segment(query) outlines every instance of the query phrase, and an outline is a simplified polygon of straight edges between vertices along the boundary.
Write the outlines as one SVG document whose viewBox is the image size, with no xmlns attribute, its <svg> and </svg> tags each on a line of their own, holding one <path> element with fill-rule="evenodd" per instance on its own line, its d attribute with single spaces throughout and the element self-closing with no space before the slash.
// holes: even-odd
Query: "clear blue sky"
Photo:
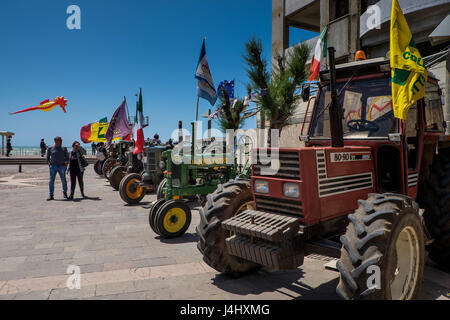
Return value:
<svg viewBox="0 0 450 320">
<path fill-rule="evenodd" d="M 181 119 L 186 128 L 195 117 L 196 91 L 195 69 L 201 48 L 202 37 L 207 37 L 206 50 L 215 85 L 222 80 L 236 80 L 236 92 L 239 97 L 245 95 L 246 74 L 242 56 L 245 41 L 254 35 L 262 39 L 266 56 L 270 59 L 271 43 L 271 0 L 231 0 L 227 1 L 209 0 L 179 0 L 173 1 L 127 0 L 2 0 L 0 15 L 0 131 L 14 131 L 13 146 L 37 146 L 41 138 L 52 144 L 54 135 L 62 136 L 66 145 L 79 138 L 80 127 L 106 116 L 110 117 L 126 95 L 131 115 L 135 113 L 135 95 L 142 86 L 144 103 L 144 114 L 150 116 L 150 126 L 143 131 L 146 137 L 158 132 L 164 142 L 176 127 Z M 69 100 L 66 114 L 58 107 L 47 113 L 36 111 L 10 116 L 7 112 L 13 112 L 22 108 L 34 106 L 45 99 L 63 95 Z M 68 30 L 66 26 L 66 8 L 74 3 L 81 8 L 81 30 Z M 314 33 L 295 30 L 291 34 L 291 43 L 297 43 L 315 36 Z M 201 98 L 199 114 L 203 114 L 211 105 Z M 245 127 L 255 127 L 255 119 L 250 119 Z"/>
</svg>

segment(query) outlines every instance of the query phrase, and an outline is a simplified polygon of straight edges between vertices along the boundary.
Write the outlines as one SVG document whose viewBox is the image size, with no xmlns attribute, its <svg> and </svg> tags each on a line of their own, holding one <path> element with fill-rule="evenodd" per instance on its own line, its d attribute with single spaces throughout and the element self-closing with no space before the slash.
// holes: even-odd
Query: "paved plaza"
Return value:
<svg viewBox="0 0 450 320">
<path fill-rule="evenodd" d="M 238 279 L 231 279 L 221 275 L 206 265 L 196 247 L 197 237 L 195 229 L 199 219 L 196 204 L 191 204 L 193 219 L 188 232 L 181 238 L 168 240 L 160 239 L 148 226 L 148 210 L 155 196 L 147 196 L 140 205 L 130 206 L 123 203 L 117 191 L 113 191 L 108 182 L 94 173 L 90 164 L 85 175 L 86 192 L 90 199 L 81 199 L 78 190 L 73 201 L 63 200 L 60 183 L 55 184 L 55 201 L 47 202 L 48 190 L 48 168 L 44 166 L 24 166 L 20 175 L 17 166 L 0 166 L 0 299 L 215 299 L 338 299 L 335 289 L 338 281 L 338 273 L 323 266 L 332 259 L 318 255 L 306 257 L 304 265 L 296 270 L 283 272 L 271 272 L 266 270 Z M 450 299 L 450 275 L 427 265 L 422 295 L 423 299 Z M 67 289 L 68 269 L 70 265 L 79 267 L 81 272 L 81 289 Z"/>
</svg>

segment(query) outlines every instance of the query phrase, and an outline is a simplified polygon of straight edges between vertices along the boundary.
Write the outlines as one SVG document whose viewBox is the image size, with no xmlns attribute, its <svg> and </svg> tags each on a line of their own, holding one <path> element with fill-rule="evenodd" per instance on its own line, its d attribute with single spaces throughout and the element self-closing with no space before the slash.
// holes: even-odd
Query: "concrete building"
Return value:
<svg viewBox="0 0 450 320">
<path fill-rule="evenodd" d="M 291 28 L 298 28 L 320 33 L 323 28 L 328 27 L 328 46 L 335 46 L 337 63 L 353 62 L 356 51 L 361 49 L 365 51 L 368 58 L 386 57 L 389 51 L 390 29 L 390 20 L 392 0 L 272 0 L 272 57 L 279 53 L 286 53 L 293 44 L 289 44 L 289 32 Z M 450 13 L 450 0 L 399 0 L 400 5 L 406 17 L 416 43 L 423 57 L 437 53 L 449 46 L 450 42 L 448 41 L 434 45 L 429 41 L 429 36 Z M 441 63 L 433 67 L 431 71 L 441 80 L 440 84 L 445 97 L 446 105 L 450 106 L 450 96 L 447 81 L 449 67 L 444 59 Z M 300 104 L 295 114 L 304 115 L 305 104 Z M 306 41 L 312 49 L 318 37 Z M 282 138 L 281 141 L 292 141 L 294 137 L 289 136 Z M 445 117 L 450 126 L 450 112 L 446 112 Z"/>
</svg>

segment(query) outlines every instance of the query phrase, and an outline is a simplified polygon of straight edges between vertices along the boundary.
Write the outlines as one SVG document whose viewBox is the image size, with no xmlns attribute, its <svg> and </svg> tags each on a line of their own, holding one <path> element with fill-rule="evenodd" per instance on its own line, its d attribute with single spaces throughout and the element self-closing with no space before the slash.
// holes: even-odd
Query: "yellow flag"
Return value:
<svg viewBox="0 0 450 320">
<path fill-rule="evenodd" d="M 394 116 L 401 119 L 406 120 L 409 109 L 416 102 L 424 97 L 428 74 L 421 55 L 417 48 L 406 20 L 400 7 L 397 0 L 392 0 L 391 24 L 390 37 L 390 62 L 392 73 L 392 96 Z"/>
<path fill-rule="evenodd" d="M 93 123 L 91 126 L 91 134 L 88 140 L 92 142 L 98 142 L 96 143 L 102 142 L 106 142 L 105 134 L 109 125 L 109 123 Z M 120 140 L 120 137 L 112 140 L 115 141 Z"/>
</svg>

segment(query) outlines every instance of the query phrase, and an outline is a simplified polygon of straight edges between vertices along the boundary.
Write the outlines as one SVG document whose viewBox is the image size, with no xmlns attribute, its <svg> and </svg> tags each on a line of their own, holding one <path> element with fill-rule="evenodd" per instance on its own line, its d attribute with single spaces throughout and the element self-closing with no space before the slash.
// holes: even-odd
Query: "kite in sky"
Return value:
<svg viewBox="0 0 450 320">
<path fill-rule="evenodd" d="M 41 102 L 39 106 L 37 106 L 25 109 L 12 113 L 9 114 L 12 115 L 25 112 L 37 110 L 41 110 L 45 112 L 47 112 L 59 105 L 66 114 L 66 110 L 65 108 L 67 105 L 68 100 L 64 99 L 64 97 L 58 97 L 51 101 L 48 99 Z"/>
</svg>

